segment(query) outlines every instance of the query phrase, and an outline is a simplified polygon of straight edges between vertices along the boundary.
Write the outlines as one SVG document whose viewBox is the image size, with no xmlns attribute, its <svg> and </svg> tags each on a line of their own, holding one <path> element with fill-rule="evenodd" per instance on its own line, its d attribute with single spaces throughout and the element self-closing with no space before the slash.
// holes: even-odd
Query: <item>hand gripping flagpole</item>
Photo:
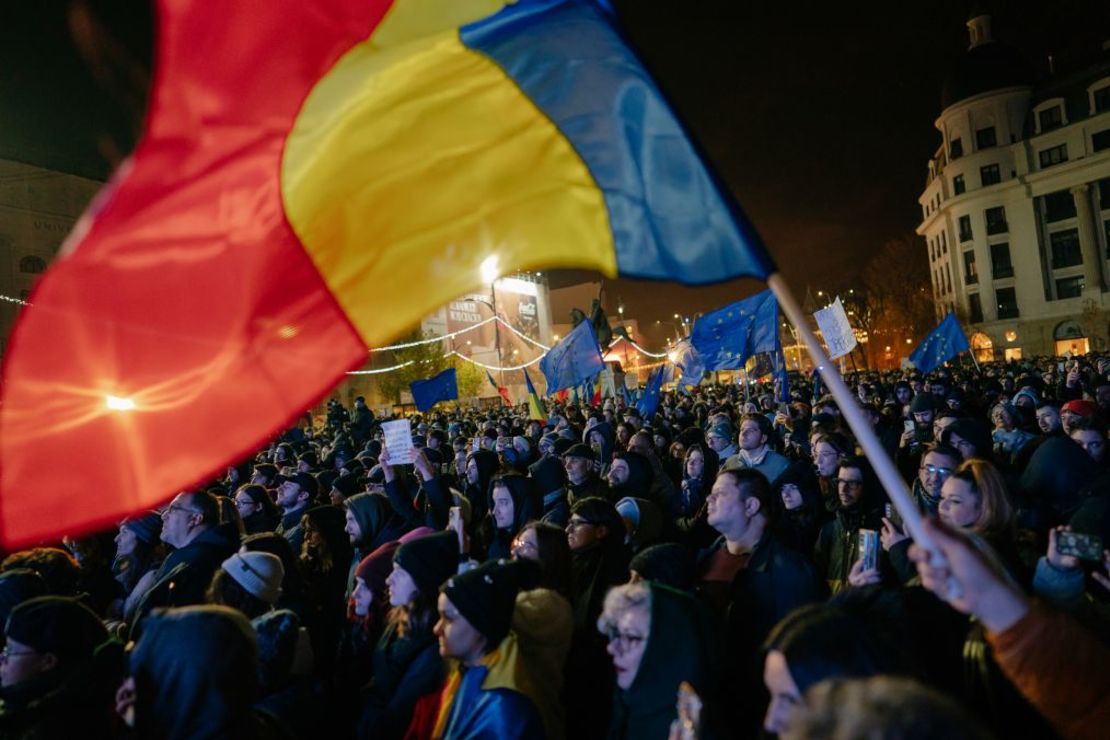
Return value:
<svg viewBox="0 0 1110 740">
<path fill-rule="evenodd" d="M 852 394 L 831 361 L 826 357 L 803 312 L 780 273 L 776 272 L 767 277 L 767 282 L 791 324 L 795 327 L 812 359 L 816 363 L 822 378 L 838 405 L 843 416 L 854 433 L 865 455 L 871 463 L 879 479 L 915 542 L 930 552 L 930 561 L 935 565 L 943 563 L 943 556 L 923 531 L 921 514 L 914 502 L 904 481 L 859 408 L 857 400 Z M 949 594 L 955 595 L 956 582 L 952 579 L 949 583 Z"/>
</svg>

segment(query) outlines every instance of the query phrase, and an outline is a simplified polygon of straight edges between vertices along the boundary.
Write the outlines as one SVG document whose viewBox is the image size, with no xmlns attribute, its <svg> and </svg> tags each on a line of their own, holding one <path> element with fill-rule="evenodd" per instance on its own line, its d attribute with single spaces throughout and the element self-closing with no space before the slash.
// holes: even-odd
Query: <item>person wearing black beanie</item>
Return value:
<svg viewBox="0 0 1110 740">
<path fill-rule="evenodd" d="M 507 643 L 517 595 L 522 586 L 535 583 L 539 566 L 527 560 L 491 561 L 448 580 L 438 598 L 439 619 L 435 626 L 440 655 L 457 662 L 443 689 L 437 707 L 430 704 L 416 713 L 409 731 L 413 736 L 528 738 L 544 736 L 543 724 L 527 683 L 517 681 L 523 672 L 512 664 L 519 659 L 519 652 Z"/>
<path fill-rule="evenodd" d="M 402 737 L 419 698 L 439 688 L 444 678 L 444 665 L 432 630 L 436 615 L 436 600 L 441 584 L 457 572 L 460 556 L 457 534 L 453 532 L 439 532 L 403 542 L 393 555 L 393 570 L 386 580 L 391 609 L 385 630 L 373 651 L 372 681 L 363 693 L 357 729 L 358 737 Z"/>
<path fill-rule="evenodd" d="M 7 641 L 0 664 L 0 737 L 111 737 L 111 703 L 115 688 L 122 678 L 123 656 L 119 646 L 109 641 L 107 632 L 97 615 L 74 597 L 42 596 L 23 601 L 12 609 L 5 628 Z M 95 657 L 101 646 L 100 658 Z"/>
</svg>

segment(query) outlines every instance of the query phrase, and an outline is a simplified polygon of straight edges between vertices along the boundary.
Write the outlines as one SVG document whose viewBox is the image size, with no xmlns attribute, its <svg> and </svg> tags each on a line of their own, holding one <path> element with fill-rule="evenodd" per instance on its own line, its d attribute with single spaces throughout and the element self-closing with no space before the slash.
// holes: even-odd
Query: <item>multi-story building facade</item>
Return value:
<svg viewBox="0 0 1110 740">
<path fill-rule="evenodd" d="M 944 86 L 941 115 L 934 123 L 944 139 L 928 165 L 927 185 L 919 199 L 923 219 L 916 231 L 926 242 L 938 319 L 952 309 L 971 327 L 971 343 L 980 359 L 1014 359 L 1030 356 L 1107 350 L 1110 312 L 1110 43 L 1104 44 L 1102 58 L 1078 70 L 1038 81 L 1023 55 L 992 38 L 989 15 L 969 19 L 970 47 Z"/>
</svg>

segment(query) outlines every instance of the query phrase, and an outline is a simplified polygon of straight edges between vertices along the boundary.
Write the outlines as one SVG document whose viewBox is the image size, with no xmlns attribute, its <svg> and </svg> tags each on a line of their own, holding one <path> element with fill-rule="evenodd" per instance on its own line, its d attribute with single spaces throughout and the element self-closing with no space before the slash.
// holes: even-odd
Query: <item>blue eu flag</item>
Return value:
<svg viewBox="0 0 1110 740">
<path fill-rule="evenodd" d="M 456 371 L 453 367 L 430 378 L 416 381 L 410 384 L 410 388 L 413 398 L 418 410 L 422 412 L 429 410 L 438 402 L 458 399 L 458 392 Z"/>
<path fill-rule="evenodd" d="M 664 372 L 664 368 L 660 367 L 655 372 L 649 380 L 644 394 L 637 404 L 637 409 L 645 423 L 649 423 L 655 413 L 660 401 L 660 395 Z"/>
<path fill-rule="evenodd" d="M 553 346 L 541 360 L 539 364 L 547 382 L 548 393 L 554 393 L 564 389 L 574 387 L 597 376 L 604 368 L 604 363 L 592 325 L 589 321 L 581 321 L 568 335 Z"/>
<path fill-rule="evenodd" d="M 955 357 L 961 352 L 970 351 L 969 342 L 953 312 L 949 312 L 937 327 L 923 341 L 914 351 L 909 358 L 915 367 L 923 374 L 928 374 L 945 362 Z"/>
<path fill-rule="evenodd" d="M 743 368 L 748 358 L 760 353 L 777 351 L 780 346 L 778 329 L 779 317 L 777 302 L 771 290 L 765 290 L 746 299 L 704 315 L 695 322 L 690 338 L 693 346 L 708 370 Z"/>
</svg>

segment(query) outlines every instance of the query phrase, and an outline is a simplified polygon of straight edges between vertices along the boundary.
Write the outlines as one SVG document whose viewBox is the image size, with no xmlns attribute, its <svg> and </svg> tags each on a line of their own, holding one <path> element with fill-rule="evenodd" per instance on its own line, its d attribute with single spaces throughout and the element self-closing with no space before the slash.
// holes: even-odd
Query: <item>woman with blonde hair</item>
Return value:
<svg viewBox="0 0 1110 740">
<path fill-rule="evenodd" d="M 1012 533 L 1015 517 L 1015 511 L 1001 474 L 993 464 L 981 459 L 973 458 L 962 463 L 943 485 L 938 509 L 940 518 L 951 526 L 970 530 L 990 540 L 1000 537 L 1009 537 Z"/>
</svg>

